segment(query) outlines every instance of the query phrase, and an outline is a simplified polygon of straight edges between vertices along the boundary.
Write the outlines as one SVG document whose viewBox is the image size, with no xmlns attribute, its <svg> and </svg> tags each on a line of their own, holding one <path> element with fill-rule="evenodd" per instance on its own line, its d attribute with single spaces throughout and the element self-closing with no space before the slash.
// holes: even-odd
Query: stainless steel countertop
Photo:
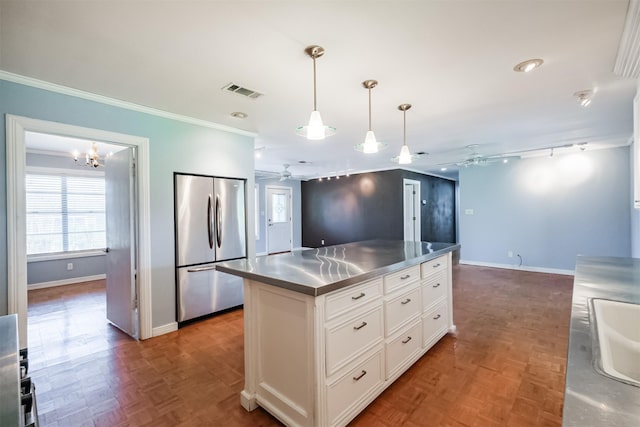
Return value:
<svg viewBox="0 0 640 427">
<path fill-rule="evenodd" d="M 602 298 L 627 302 L 640 303 L 640 259 L 603 257 L 578 257 L 577 262 L 574 283 L 568 356 L 563 413 L 563 426 L 597 427 L 606 426 L 640 426 L 640 388 L 614 380 L 597 373 L 593 366 L 588 299 L 595 298 Z"/>
<path fill-rule="evenodd" d="M 314 296 L 322 295 L 381 275 L 424 262 L 460 248 L 460 245 L 447 243 L 413 242 L 393 240 L 372 240 L 305 250 L 299 250 L 288 253 L 224 262 L 216 265 L 217 270 L 279 287 Z"/>
<path fill-rule="evenodd" d="M 12 315 L 0 316 L 0 426 L 19 426 L 24 424 L 21 421 L 20 373 L 18 347 L 17 316 L 13 313 Z"/>
</svg>

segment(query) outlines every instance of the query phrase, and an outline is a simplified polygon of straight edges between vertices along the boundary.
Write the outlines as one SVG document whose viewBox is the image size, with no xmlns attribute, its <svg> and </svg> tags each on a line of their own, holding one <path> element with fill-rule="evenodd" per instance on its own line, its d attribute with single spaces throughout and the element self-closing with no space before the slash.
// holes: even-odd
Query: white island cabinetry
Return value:
<svg viewBox="0 0 640 427">
<path fill-rule="evenodd" d="M 434 259 L 382 275 L 326 294 L 315 296 L 245 278 L 245 388 L 241 394 L 242 405 L 249 411 L 262 406 L 285 424 L 293 426 L 330 426 L 347 424 L 444 335 L 455 330 L 452 317 L 452 297 L 451 251 Z"/>
</svg>

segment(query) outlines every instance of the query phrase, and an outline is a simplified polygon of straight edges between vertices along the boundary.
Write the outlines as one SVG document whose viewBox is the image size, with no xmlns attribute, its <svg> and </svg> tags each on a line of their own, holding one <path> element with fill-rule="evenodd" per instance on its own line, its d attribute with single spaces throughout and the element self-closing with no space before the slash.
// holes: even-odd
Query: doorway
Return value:
<svg viewBox="0 0 640 427">
<path fill-rule="evenodd" d="M 270 254 L 292 251 L 292 224 L 291 201 L 291 188 L 278 186 L 266 186 L 266 204 L 267 210 L 266 221 L 267 253 Z"/>
<path fill-rule="evenodd" d="M 137 173 L 135 179 L 137 194 L 132 202 L 138 215 L 134 223 L 134 232 L 140 246 L 134 262 L 137 267 L 138 301 L 139 336 L 144 339 L 151 336 L 151 308 L 149 266 L 150 262 L 149 197 L 148 158 L 148 139 L 127 135 L 39 120 L 16 116 L 6 115 L 7 142 L 7 189 L 8 305 L 8 312 L 18 314 L 20 346 L 27 347 L 27 286 L 26 267 L 25 174 L 25 161 L 26 157 L 25 138 L 27 132 L 32 132 L 105 142 L 111 144 L 128 147 L 137 151 L 138 155 Z"/>
<path fill-rule="evenodd" d="M 421 241 L 421 221 L 420 198 L 420 181 L 407 179 L 403 179 L 403 207 L 404 229 L 404 241 Z"/>
</svg>

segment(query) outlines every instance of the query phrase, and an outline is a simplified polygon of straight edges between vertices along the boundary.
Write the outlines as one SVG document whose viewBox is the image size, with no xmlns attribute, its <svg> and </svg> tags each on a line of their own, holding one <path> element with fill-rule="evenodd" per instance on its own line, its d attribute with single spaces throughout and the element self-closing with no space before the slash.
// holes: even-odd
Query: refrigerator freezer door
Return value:
<svg viewBox="0 0 640 427">
<path fill-rule="evenodd" d="M 214 264 L 178 268 L 178 322 L 181 322 L 243 304 L 243 285 L 242 278 L 224 273 L 215 270 Z"/>
<path fill-rule="evenodd" d="M 191 265 L 215 261 L 215 246 L 213 216 L 214 203 L 213 184 L 213 178 L 207 177 L 175 174 L 175 209 L 176 231 L 176 250 L 177 266 Z"/>
<path fill-rule="evenodd" d="M 214 198 L 215 202 L 215 212 L 216 236 L 215 240 L 216 252 L 216 260 L 220 261 L 245 257 L 246 253 L 245 208 L 245 181 L 241 180 L 231 179 L 215 178 L 214 186 L 215 194 Z"/>
</svg>

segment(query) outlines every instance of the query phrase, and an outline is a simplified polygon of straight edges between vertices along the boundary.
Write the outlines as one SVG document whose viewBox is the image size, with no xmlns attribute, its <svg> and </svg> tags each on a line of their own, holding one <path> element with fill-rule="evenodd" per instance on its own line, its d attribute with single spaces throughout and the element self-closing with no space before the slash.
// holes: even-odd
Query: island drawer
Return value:
<svg viewBox="0 0 640 427">
<path fill-rule="evenodd" d="M 388 294 L 420 278 L 420 265 L 409 267 L 393 273 L 384 276 L 384 290 L 385 294 Z"/>
<path fill-rule="evenodd" d="M 426 313 L 422 320 L 423 328 L 423 346 L 427 346 L 434 338 L 446 330 L 448 326 L 447 321 L 448 311 L 448 307 L 445 301 L 437 305 Z"/>
<path fill-rule="evenodd" d="M 374 300 L 382 296 L 382 279 L 379 278 L 374 280 L 357 285 L 347 289 L 328 294 L 325 301 L 326 320 L 330 320 L 337 317 L 342 314 L 346 313 L 363 306 L 369 302 Z"/>
<path fill-rule="evenodd" d="M 448 256 L 442 256 L 427 262 L 421 263 L 421 275 L 423 279 L 428 278 L 431 274 L 442 271 L 446 271 L 448 266 Z"/>
<path fill-rule="evenodd" d="M 418 317 L 422 311 L 420 293 L 420 284 L 416 283 L 409 287 L 406 291 L 390 299 L 384 301 L 385 313 L 385 336 L 390 336 L 413 318 Z"/>
<path fill-rule="evenodd" d="M 423 310 L 427 310 L 431 306 L 439 300 L 446 296 L 447 291 L 448 279 L 447 270 L 443 271 L 440 271 L 432 275 L 427 279 L 422 282 L 422 306 Z"/>
<path fill-rule="evenodd" d="M 329 425 L 345 424 L 344 421 L 340 422 L 347 414 L 347 413 L 381 387 L 384 382 L 384 367 L 383 365 L 382 346 L 374 354 L 366 358 L 327 386 L 327 412 Z"/>
<path fill-rule="evenodd" d="M 383 311 L 382 304 L 374 306 L 369 310 L 340 322 L 335 322 L 330 326 L 326 326 L 326 375 L 329 376 L 358 356 L 362 354 L 375 345 L 383 340 Z"/>
<path fill-rule="evenodd" d="M 421 323 L 420 319 L 416 319 L 416 321 L 411 324 L 400 333 L 392 340 L 386 344 L 386 378 L 388 379 L 393 375 L 410 359 L 422 350 L 422 345 L 421 340 L 422 336 L 421 329 Z"/>
</svg>

